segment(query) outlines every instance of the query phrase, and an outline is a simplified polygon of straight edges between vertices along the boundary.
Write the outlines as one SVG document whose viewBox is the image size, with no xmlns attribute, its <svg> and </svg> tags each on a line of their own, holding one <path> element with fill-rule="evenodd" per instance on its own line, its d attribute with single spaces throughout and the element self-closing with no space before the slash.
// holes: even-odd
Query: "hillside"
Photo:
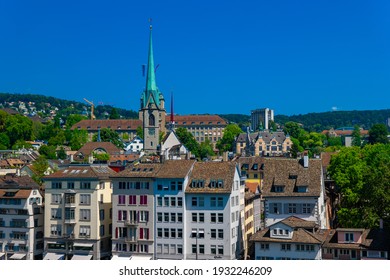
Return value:
<svg viewBox="0 0 390 280">
<path fill-rule="evenodd" d="M 319 132 L 325 129 L 344 127 L 349 127 L 357 125 L 365 129 L 370 129 L 373 124 L 380 123 L 385 123 L 390 116 L 390 109 L 382 110 L 348 111 L 339 111 L 293 115 L 292 116 L 280 115 L 275 115 L 275 122 L 282 126 L 287 122 L 291 121 L 301 123 L 305 130 Z M 91 109 L 88 104 L 79 102 L 66 100 L 48 96 L 32 94 L 20 94 L 0 93 L 0 108 L 12 108 L 25 115 L 33 115 L 37 114 L 43 117 L 48 117 L 54 111 L 56 115 L 65 117 L 71 114 L 78 114 L 87 115 Z M 249 125 L 250 119 L 250 115 L 240 114 L 221 114 L 220 116 L 230 122 L 239 124 L 244 129 Z M 95 115 L 97 119 L 107 119 L 114 107 L 107 105 L 97 105 L 95 108 Z M 115 108 L 119 114 L 121 118 L 134 119 L 138 119 L 138 113 L 134 111 L 119 108 Z"/>
<path fill-rule="evenodd" d="M 0 108 L 12 108 L 22 114 L 29 115 L 39 115 L 42 117 L 48 117 L 54 114 L 51 112 L 55 111 L 57 116 L 61 116 L 65 117 L 71 114 L 76 114 L 87 115 L 90 111 L 90 105 L 84 103 L 47 96 L 35 94 L 22 94 L 0 93 Z M 114 107 L 107 105 L 97 105 L 95 108 L 94 113 L 97 119 L 106 119 L 109 115 Z M 119 108 L 115 108 L 121 117 L 127 119 L 138 118 L 138 113 L 134 111 Z"/>
</svg>

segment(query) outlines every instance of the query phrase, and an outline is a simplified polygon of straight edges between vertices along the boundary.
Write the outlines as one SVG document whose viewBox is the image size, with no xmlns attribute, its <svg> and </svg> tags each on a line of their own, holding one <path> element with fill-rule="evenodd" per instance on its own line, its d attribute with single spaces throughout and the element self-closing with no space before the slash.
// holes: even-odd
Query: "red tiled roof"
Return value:
<svg viewBox="0 0 390 280">
<path fill-rule="evenodd" d="M 175 115 L 174 118 L 175 124 L 179 126 L 184 125 L 227 125 L 227 123 L 224 119 L 217 115 L 185 115 L 179 116 L 181 115 Z M 170 115 L 166 115 L 166 123 L 170 123 Z"/>
<path fill-rule="evenodd" d="M 120 152 L 121 150 L 112 143 L 110 142 L 88 142 L 79 150 L 78 151 L 76 154 L 77 156 L 80 152 L 81 153 L 84 155 L 89 155 L 93 153 L 96 149 L 102 149 L 106 151 L 106 153 L 111 155 L 114 154 L 120 154 Z"/>
<path fill-rule="evenodd" d="M 71 127 L 71 130 L 78 129 L 92 130 L 96 130 L 106 128 L 110 128 L 113 130 L 133 130 L 135 131 L 138 127 L 142 127 L 142 121 L 137 119 L 121 119 L 119 120 L 83 120 L 75 124 Z"/>
</svg>

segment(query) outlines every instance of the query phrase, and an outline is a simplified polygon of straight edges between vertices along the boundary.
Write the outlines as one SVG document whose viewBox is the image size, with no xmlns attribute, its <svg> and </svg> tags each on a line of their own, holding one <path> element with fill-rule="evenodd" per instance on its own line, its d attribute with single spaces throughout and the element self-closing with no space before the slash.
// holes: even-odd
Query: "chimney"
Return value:
<svg viewBox="0 0 390 280">
<path fill-rule="evenodd" d="M 305 150 L 303 159 L 304 167 L 304 168 L 308 168 L 309 166 L 309 157 L 307 151 L 306 152 Z"/>
</svg>

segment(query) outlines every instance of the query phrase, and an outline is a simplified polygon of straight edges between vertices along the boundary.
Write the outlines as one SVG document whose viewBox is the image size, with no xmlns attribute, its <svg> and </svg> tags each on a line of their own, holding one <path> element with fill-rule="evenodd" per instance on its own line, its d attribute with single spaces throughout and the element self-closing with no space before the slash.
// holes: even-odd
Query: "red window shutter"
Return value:
<svg viewBox="0 0 390 280">
<path fill-rule="evenodd" d="M 140 239 L 143 239 L 143 228 L 140 228 Z"/>
</svg>

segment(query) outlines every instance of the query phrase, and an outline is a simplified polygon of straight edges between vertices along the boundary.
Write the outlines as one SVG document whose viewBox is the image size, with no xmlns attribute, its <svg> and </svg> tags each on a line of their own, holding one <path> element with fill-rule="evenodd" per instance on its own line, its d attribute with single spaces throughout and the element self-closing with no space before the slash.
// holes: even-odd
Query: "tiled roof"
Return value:
<svg viewBox="0 0 390 280">
<path fill-rule="evenodd" d="M 242 169 L 242 167 L 245 163 L 246 164 L 248 165 L 248 169 L 254 171 L 261 170 L 262 166 L 262 165 L 265 161 L 265 157 L 255 156 L 251 156 L 253 157 L 242 157 L 238 158 L 238 162 L 240 163 Z M 256 165 L 257 163 L 257 167 L 256 169 Z"/>
<path fill-rule="evenodd" d="M 305 229 L 299 228 L 293 231 L 293 235 L 291 239 L 281 238 L 271 238 L 270 235 L 270 228 L 266 228 L 262 230 L 255 233 L 250 239 L 251 241 L 260 242 L 264 242 L 285 243 L 296 243 L 317 244 L 322 244 L 321 239 L 316 236 L 316 234 L 311 233 Z"/>
<path fill-rule="evenodd" d="M 85 156 L 91 155 L 96 149 L 102 149 L 106 151 L 106 153 L 111 154 L 109 155 L 115 154 L 119 154 L 121 150 L 112 143 L 110 142 L 87 142 L 81 149 L 80 148 L 76 154 L 77 155 L 81 153 L 82 154 Z"/>
<path fill-rule="evenodd" d="M 332 155 L 337 154 L 337 152 L 322 152 L 321 155 L 322 164 L 324 168 L 327 168 L 329 166 L 331 159 Z"/>
<path fill-rule="evenodd" d="M 232 162 L 196 162 L 194 166 L 193 170 L 190 176 L 190 179 L 186 188 L 186 193 L 231 193 L 232 188 L 233 184 L 236 165 Z M 211 188 L 209 187 L 211 180 L 223 180 L 223 187 L 217 188 Z M 192 180 L 202 180 L 204 183 L 204 187 L 200 188 L 192 188 L 191 186 Z"/>
<path fill-rule="evenodd" d="M 265 143 L 269 144 L 273 139 L 277 140 L 277 142 L 281 143 L 285 141 L 286 137 L 286 135 L 281 131 L 274 132 L 264 131 L 259 131 L 261 132 L 250 133 L 250 138 L 252 141 L 256 141 L 261 137 Z M 236 141 L 240 143 L 242 142 L 246 142 L 247 137 L 247 133 L 240 133 Z"/>
<path fill-rule="evenodd" d="M 20 176 L 10 175 L 7 175 L 0 177 L 0 189 L 9 188 L 35 188 L 33 189 L 39 188 L 39 186 L 31 177 L 27 176 Z"/>
<path fill-rule="evenodd" d="M 12 190 L 8 190 L 0 189 L 0 198 L 20 199 L 26 199 L 30 196 L 32 189 L 26 189 Z M 11 197 L 6 195 L 6 194 L 10 192 L 13 192 L 16 193 L 12 196 Z"/>
<path fill-rule="evenodd" d="M 136 163 L 131 165 L 123 171 L 120 172 L 110 177 L 115 178 L 123 178 L 127 177 L 140 178 L 156 178 L 159 170 L 161 169 L 162 165 L 161 163 Z"/>
<path fill-rule="evenodd" d="M 184 178 L 188 173 L 191 169 L 195 162 L 194 160 L 166 160 L 162 165 L 162 166 L 157 175 L 158 178 Z"/>
<path fill-rule="evenodd" d="M 316 197 L 320 196 L 322 184 L 321 177 L 322 168 L 320 159 L 309 159 L 309 164 L 308 168 L 303 168 L 303 159 L 268 158 L 265 158 L 264 167 L 264 177 L 262 189 L 263 193 L 263 197 L 275 197 L 298 196 L 312 196 Z M 274 187 L 276 186 L 284 186 L 284 192 L 275 192 Z M 297 192 L 296 187 L 307 187 L 307 192 Z"/>
<path fill-rule="evenodd" d="M 75 124 L 71 127 L 71 130 L 78 129 L 92 130 L 96 130 L 104 128 L 110 128 L 113 130 L 133 130 L 135 131 L 138 127 L 142 126 L 142 121 L 137 119 L 120 119 L 118 120 L 83 120 Z"/>
<path fill-rule="evenodd" d="M 179 126 L 192 125 L 198 125 L 196 126 L 203 125 L 227 125 L 227 123 L 224 119 L 217 115 L 175 115 L 174 118 L 175 124 Z M 170 115 L 166 115 L 166 123 L 170 123 Z"/>
<path fill-rule="evenodd" d="M 313 221 L 309 221 L 293 216 L 291 216 L 279 222 L 287 225 L 292 228 L 301 228 L 312 229 L 316 227 L 316 223 Z"/>
<path fill-rule="evenodd" d="M 249 189 L 249 191 L 255 194 L 259 188 L 260 187 L 260 183 L 256 182 L 245 182 L 245 187 Z"/>
<path fill-rule="evenodd" d="M 52 174 L 48 175 L 43 178 L 44 180 L 61 179 L 87 178 L 102 179 L 107 179 L 108 177 L 116 174 L 117 173 L 107 166 L 103 165 L 97 165 L 95 166 L 69 166 L 71 167 L 56 172 Z"/>
</svg>

